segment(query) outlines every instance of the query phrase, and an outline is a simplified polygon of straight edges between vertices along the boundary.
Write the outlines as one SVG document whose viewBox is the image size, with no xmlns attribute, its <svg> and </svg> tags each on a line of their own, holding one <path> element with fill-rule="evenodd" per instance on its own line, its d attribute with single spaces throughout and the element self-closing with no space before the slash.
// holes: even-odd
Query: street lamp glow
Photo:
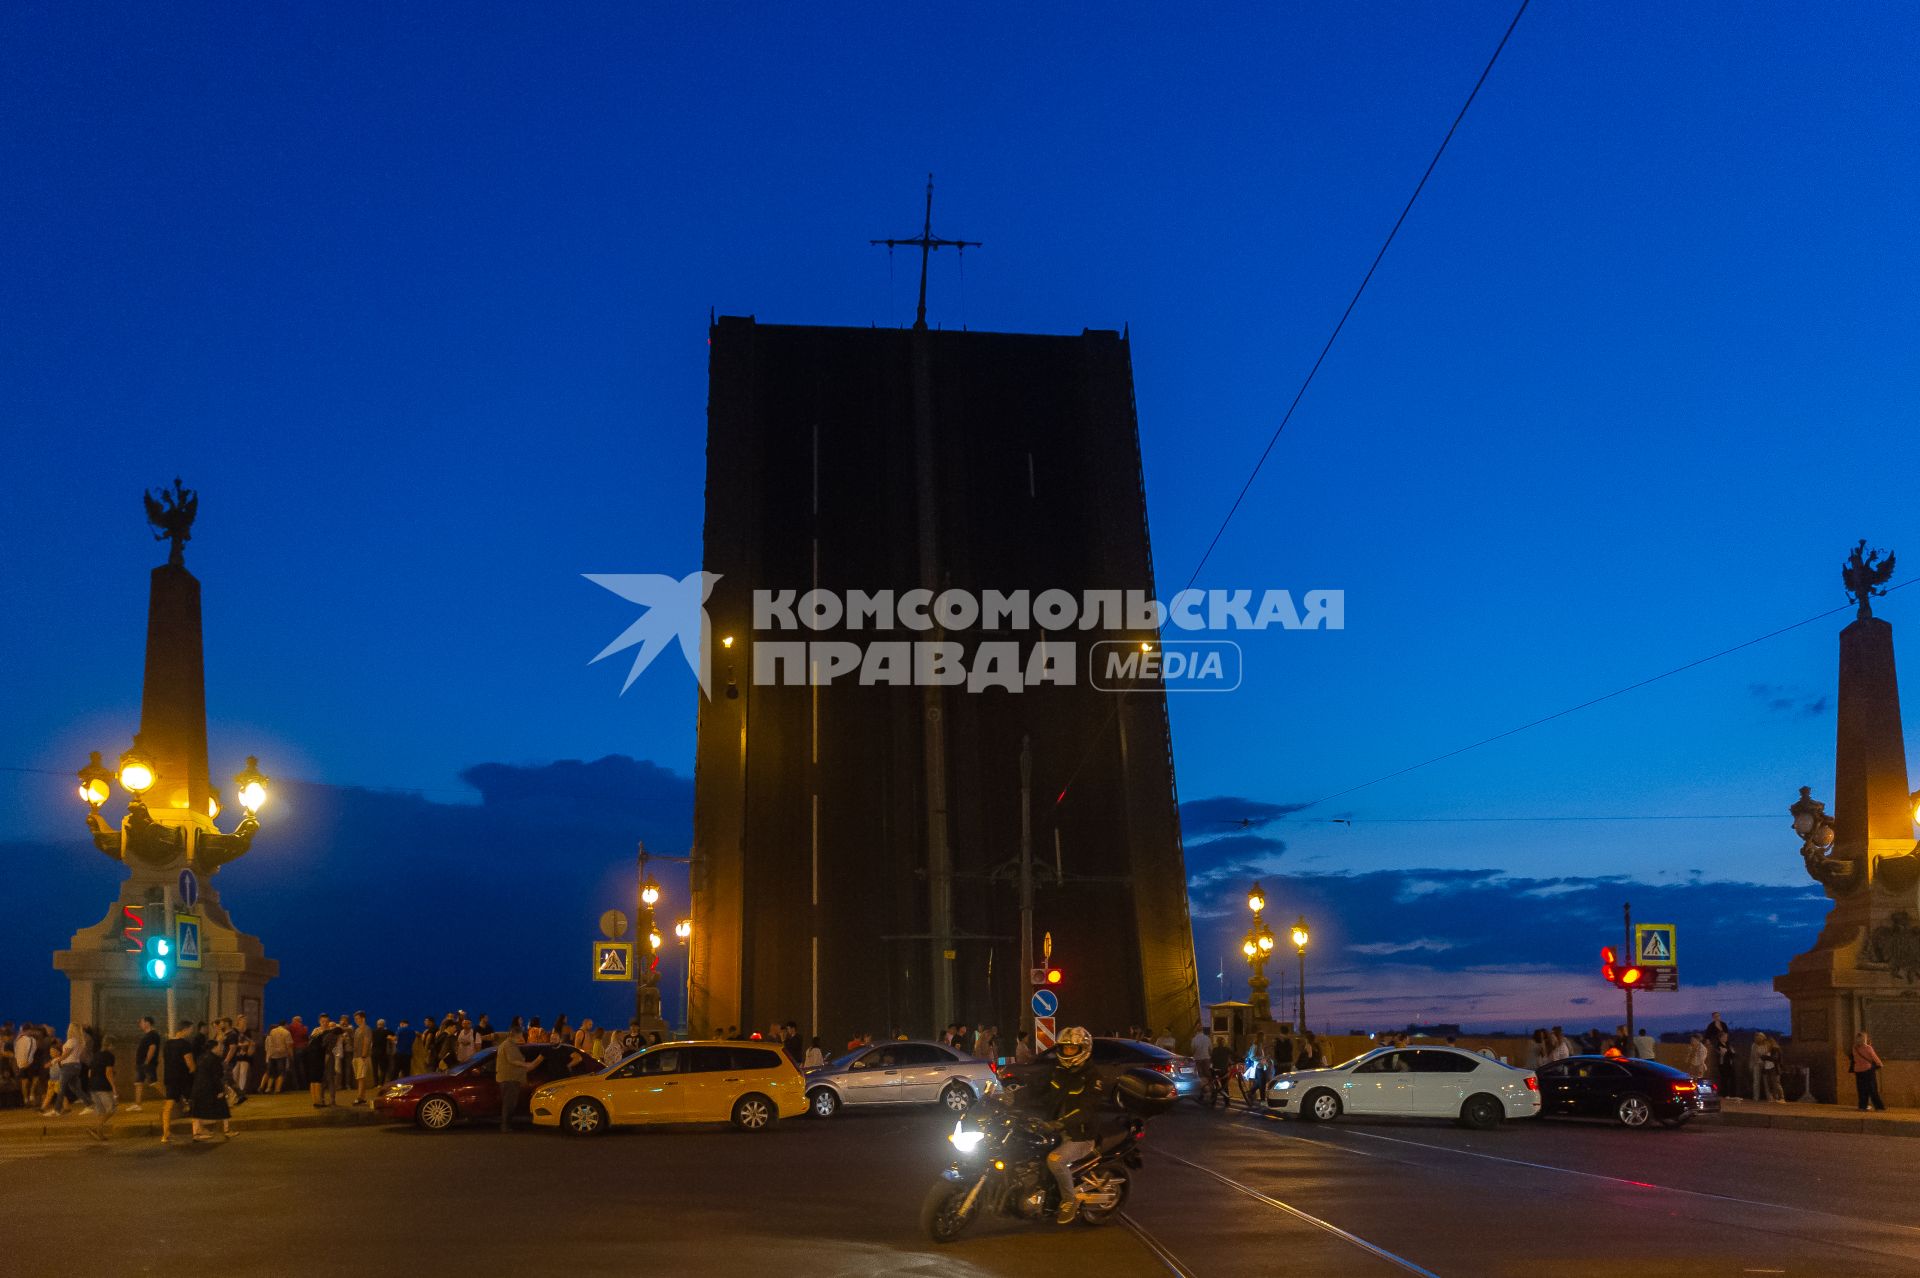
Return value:
<svg viewBox="0 0 1920 1278">
<path fill-rule="evenodd" d="M 145 794 L 155 784 L 156 774 L 152 763 L 143 753 L 136 738 L 135 745 L 120 756 L 118 778 L 123 788 L 137 797 Z"/>
<path fill-rule="evenodd" d="M 1308 944 L 1310 938 L 1306 921 L 1302 915 L 1291 930 L 1291 939 L 1297 950 L 1303 951 Z"/>
<path fill-rule="evenodd" d="M 1258 947 L 1262 953 L 1271 952 L 1274 946 L 1274 937 L 1268 932 L 1263 931 L 1258 940 Z"/>
<path fill-rule="evenodd" d="M 93 809 L 98 809 L 110 795 L 109 783 L 111 775 L 103 766 L 99 752 L 91 752 L 88 764 L 77 772 L 79 781 L 78 796 Z"/>
<path fill-rule="evenodd" d="M 662 947 L 664 940 L 661 934 L 656 930 L 649 933 L 649 943 L 652 950 L 657 951 Z"/>
<path fill-rule="evenodd" d="M 248 755 L 245 768 L 232 779 L 239 800 L 249 815 L 255 814 L 266 801 L 269 778 L 259 772 L 257 757 Z"/>
<path fill-rule="evenodd" d="M 689 939 L 692 931 L 691 920 L 683 919 L 675 923 L 674 932 L 677 938 L 683 942 Z"/>
<path fill-rule="evenodd" d="M 217 818 L 222 810 L 217 792 L 210 792 L 208 799 L 208 814 L 209 818 Z"/>
<path fill-rule="evenodd" d="M 1243 944 L 1242 948 L 1245 955 L 1249 958 L 1254 957 L 1258 952 L 1258 947 L 1252 939 L 1248 939 Z"/>
<path fill-rule="evenodd" d="M 721 640 L 722 648 L 729 649 L 734 645 L 734 637 L 731 635 L 724 635 Z"/>
<path fill-rule="evenodd" d="M 640 895 L 642 902 L 650 908 L 657 904 L 661 896 L 661 890 L 656 882 L 649 878 L 643 884 Z"/>
<path fill-rule="evenodd" d="M 1251 890 L 1247 899 L 1247 903 L 1251 912 L 1258 914 L 1263 911 L 1266 903 L 1263 889 L 1257 882 Z"/>
</svg>

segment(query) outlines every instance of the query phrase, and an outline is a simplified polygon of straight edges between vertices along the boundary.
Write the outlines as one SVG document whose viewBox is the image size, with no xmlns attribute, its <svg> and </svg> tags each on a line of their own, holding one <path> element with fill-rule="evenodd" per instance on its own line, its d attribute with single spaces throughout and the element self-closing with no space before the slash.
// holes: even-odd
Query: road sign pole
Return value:
<svg viewBox="0 0 1920 1278">
<path fill-rule="evenodd" d="M 1630 902 L 1623 903 L 1623 911 L 1625 931 L 1625 953 L 1630 956 L 1630 966 L 1638 966 L 1638 957 L 1634 944 Z M 1621 1046 L 1623 1054 L 1631 1054 L 1631 1042 L 1635 1033 L 1633 997 L 1633 986 L 1625 986 L 1626 1026 L 1629 1043 Z"/>
<path fill-rule="evenodd" d="M 1023 735 L 1020 759 L 1021 801 L 1021 869 L 1020 892 L 1021 936 L 1021 967 L 1029 973 L 1030 981 L 1033 970 L 1033 891 L 1030 800 L 1032 761 L 1030 737 Z M 1023 1028 L 1029 1032 L 1033 1029 L 1032 1011 L 1022 1010 Z"/>
</svg>

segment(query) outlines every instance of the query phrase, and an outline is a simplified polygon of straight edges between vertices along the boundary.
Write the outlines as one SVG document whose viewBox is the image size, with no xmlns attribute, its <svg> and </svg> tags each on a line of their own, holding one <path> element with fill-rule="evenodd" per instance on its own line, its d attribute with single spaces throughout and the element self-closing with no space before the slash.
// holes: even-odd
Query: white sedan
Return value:
<svg viewBox="0 0 1920 1278">
<path fill-rule="evenodd" d="M 1268 1089 L 1268 1110 L 1314 1121 L 1327 1121 L 1345 1115 L 1451 1118 L 1483 1131 L 1497 1126 L 1505 1119 L 1536 1117 L 1542 1108 L 1538 1080 L 1533 1071 L 1507 1066 L 1489 1057 L 1461 1049 L 1438 1047 L 1377 1048 L 1336 1067 L 1297 1071 L 1279 1076 Z"/>
</svg>

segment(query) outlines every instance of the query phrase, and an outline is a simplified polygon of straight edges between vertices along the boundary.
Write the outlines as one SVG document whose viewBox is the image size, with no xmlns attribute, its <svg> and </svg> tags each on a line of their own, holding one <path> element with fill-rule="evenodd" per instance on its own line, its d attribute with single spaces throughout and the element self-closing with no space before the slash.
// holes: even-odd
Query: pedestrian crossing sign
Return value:
<svg viewBox="0 0 1920 1278">
<path fill-rule="evenodd" d="M 632 954 L 632 943 L 600 940 L 593 942 L 593 979 L 597 981 L 628 981 L 633 979 Z"/>
<path fill-rule="evenodd" d="M 200 921 L 197 916 L 183 913 L 175 913 L 175 928 L 176 960 L 178 967 L 186 969 L 198 969 L 202 967 L 202 943 Z"/>
<path fill-rule="evenodd" d="M 1676 930 L 1675 925 L 1641 923 L 1634 926 L 1636 962 L 1642 967 L 1677 967 Z"/>
</svg>

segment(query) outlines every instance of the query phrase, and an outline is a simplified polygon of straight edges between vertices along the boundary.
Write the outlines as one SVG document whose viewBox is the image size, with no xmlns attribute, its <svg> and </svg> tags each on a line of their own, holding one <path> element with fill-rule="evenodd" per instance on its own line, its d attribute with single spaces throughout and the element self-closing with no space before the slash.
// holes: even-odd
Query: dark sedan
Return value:
<svg viewBox="0 0 1920 1278">
<path fill-rule="evenodd" d="M 373 1107 L 379 1115 L 399 1122 L 413 1122 L 426 1131 L 442 1131 L 463 1120 L 499 1120 L 501 1097 L 494 1070 L 495 1050 L 489 1047 L 444 1073 L 410 1076 L 379 1089 Z M 516 1103 L 516 1116 L 527 1116 L 530 1097 L 537 1087 L 574 1075 L 598 1072 L 603 1065 L 573 1047 L 559 1044 L 525 1044 L 521 1046 L 532 1067 Z"/>
<path fill-rule="evenodd" d="M 1154 1044 L 1123 1038 L 1097 1037 L 1093 1039 L 1090 1067 L 1095 1071 L 1103 1091 L 1111 1095 L 1115 1079 L 1128 1068 L 1145 1067 L 1163 1075 L 1174 1084 L 1177 1096 L 1184 1097 L 1195 1094 L 1200 1081 L 1192 1061 L 1172 1054 Z M 1027 1064 L 1006 1063 L 995 1067 L 1004 1085 L 1017 1087 L 1049 1077 L 1054 1060 L 1054 1049 L 1049 1049 Z"/>
<path fill-rule="evenodd" d="M 1695 1079 L 1682 1070 L 1648 1059 L 1599 1056 L 1574 1056 L 1542 1066 L 1536 1071 L 1542 1096 L 1541 1117 L 1606 1118 L 1630 1128 L 1644 1128 L 1655 1122 L 1670 1128 L 1679 1127 L 1698 1113 L 1718 1113 L 1721 1105 L 1713 1083 Z"/>
</svg>

